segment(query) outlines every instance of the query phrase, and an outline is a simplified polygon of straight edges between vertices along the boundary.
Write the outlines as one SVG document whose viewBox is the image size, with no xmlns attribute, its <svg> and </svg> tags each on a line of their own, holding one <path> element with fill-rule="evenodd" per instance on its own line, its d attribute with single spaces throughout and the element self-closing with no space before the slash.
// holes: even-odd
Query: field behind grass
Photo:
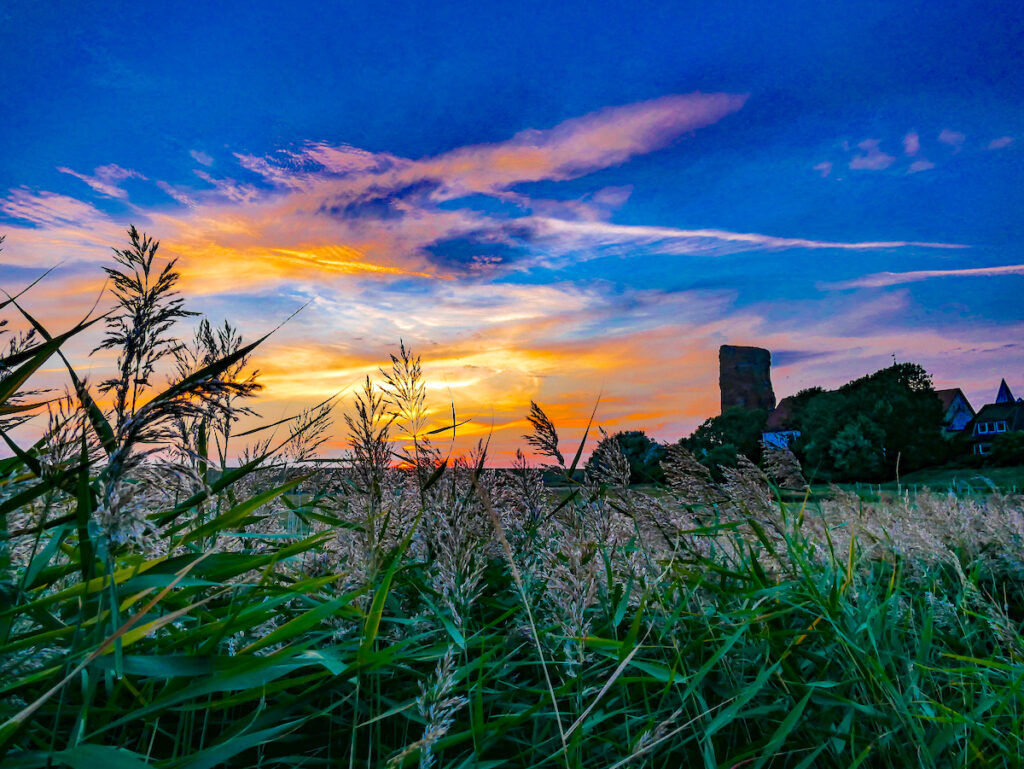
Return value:
<svg viewBox="0 0 1024 769">
<path fill-rule="evenodd" d="M 1024 466 L 1006 467 L 965 467 L 956 465 L 925 468 L 908 474 L 899 479 L 881 483 L 849 483 L 827 484 L 812 483 L 810 487 L 813 498 L 828 498 L 834 495 L 834 489 L 838 488 L 868 499 L 877 500 L 883 497 L 893 498 L 903 493 L 916 494 L 920 492 L 933 492 L 984 497 L 994 491 L 1005 494 L 1024 494 Z"/>
</svg>

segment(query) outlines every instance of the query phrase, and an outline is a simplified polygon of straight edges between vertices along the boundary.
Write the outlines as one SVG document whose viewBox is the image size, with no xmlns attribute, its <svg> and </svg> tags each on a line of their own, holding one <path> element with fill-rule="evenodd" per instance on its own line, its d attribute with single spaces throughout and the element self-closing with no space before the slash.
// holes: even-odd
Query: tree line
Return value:
<svg viewBox="0 0 1024 769">
<path fill-rule="evenodd" d="M 995 438 L 991 455 L 977 458 L 970 454 L 969 434 L 944 439 L 942 432 L 943 409 L 927 371 L 919 363 L 897 363 L 852 381 L 833 391 L 814 386 L 799 392 L 791 399 L 791 415 L 788 428 L 800 433 L 789 445 L 810 480 L 821 482 L 865 481 L 879 483 L 922 468 L 954 461 L 1003 465 L 1024 464 L 1024 433 L 1006 433 Z M 722 467 L 735 467 L 741 455 L 760 465 L 765 450 L 761 441 L 769 414 L 768 410 L 736 408 L 705 420 L 691 435 L 678 440 L 720 480 Z M 628 460 L 633 483 L 655 483 L 663 480 L 660 464 L 667 447 L 637 429 L 605 436 L 591 461 L 600 461 L 602 444 L 614 440 Z"/>
</svg>

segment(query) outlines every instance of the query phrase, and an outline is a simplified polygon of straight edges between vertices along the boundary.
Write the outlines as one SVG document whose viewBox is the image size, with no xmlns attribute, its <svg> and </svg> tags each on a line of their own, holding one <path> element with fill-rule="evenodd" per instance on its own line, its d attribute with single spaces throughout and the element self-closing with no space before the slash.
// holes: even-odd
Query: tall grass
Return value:
<svg viewBox="0 0 1024 769">
<path fill-rule="evenodd" d="M 198 344 L 179 345 L 172 323 L 149 335 L 118 314 L 85 321 L 57 335 L 35 320 L 19 300 L 2 304 L 36 332 L 0 361 L 0 417 L 49 412 L 43 439 L 19 446 L 6 422 L 1 433 L 12 455 L 0 463 L 0 764 L 6 767 L 431 766 L 457 767 L 1020 766 L 1024 761 L 1024 521 L 1021 499 L 995 494 L 983 501 L 924 493 L 874 505 L 840 492 L 825 502 L 786 501 L 756 466 L 740 466 L 719 484 L 682 452 L 666 459 L 667 488 L 648 493 L 629 488 L 625 457 L 603 456 L 592 476 L 575 472 L 585 446 L 563 447 L 554 423 L 534 404 L 529 444 L 564 475 L 567 489 L 549 490 L 522 453 L 510 470 L 488 470 L 486 446 L 459 460 L 438 449 L 458 421 L 429 435 L 423 416 L 422 366 L 404 346 L 377 383 L 368 378 L 345 419 L 353 451 L 350 466 L 313 469 L 310 463 L 329 421 L 328 407 L 298 416 L 280 439 L 274 430 L 232 434 L 233 419 L 257 383 L 242 364 L 258 347 L 201 326 Z M 119 316 L 121 360 L 107 411 L 68 363 L 69 398 L 42 405 L 30 382 L 67 341 Z M 239 464 L 228 463 L 228 439 L 256 441 Z M 126 352 L 126 339 L 146 339 L 157 358 Z M 155 385 L 162 359 L 174 372 L 165 388 Z M 146 256 L 155 245 L 135 233 L 131 244 Z M 123 309 L 146 284 L 142 279 L 118 302 Z M 171 279 L 160 296 L 176 302 Z"/>
</svg>

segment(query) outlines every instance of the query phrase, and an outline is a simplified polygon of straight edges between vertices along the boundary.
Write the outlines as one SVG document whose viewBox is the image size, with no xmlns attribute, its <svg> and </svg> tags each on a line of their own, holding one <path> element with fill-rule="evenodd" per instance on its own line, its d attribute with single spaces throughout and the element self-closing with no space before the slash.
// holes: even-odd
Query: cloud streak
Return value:
<svg viewBox="0 0 1024 769">
<path fill-rule="evenodd" d="M 820 284 L 822 288 L 832 289 L 873 288 L 885 287 L 941 278 L 994 277 L 1013 275 L 1024 275 L 1024 265 L 1006 265 L 1000 266 L 943 270 L 923 270 L 903 272 L 880 272 L 841 282 Z"/>
<path fill-rule="evenodd" d="M 80 173 L 66 167 L 58 167 L 57 170 L 77 178 L 84 182 L 97 192 L 110 198 L 127 199 L 127 192 L 120 186 L 123 181 L 134 178 L 141 180 L 146 180 L 145 176 L 135 171 L 122 168 L 114 163 L 96 168 L 92 176 Z"/>
<path fill-rule="evenodd" d="M 964 249 L 967 245 L 941 242 L 888 241 L 843 242 L 781 237 L 756 233 L 743 233 L 712 229 L 689 229 L 615 224 L 607 222 L 568 221 L 550 218 L 535 218 L 530 220 L 538 237 L 546 244 L 561 244 L 562 249 L 571 250 L 578 255 L 580 249 L 586 247 L 597 250 L 607 247 L 627 246 L 631 248 L 643 247 L 658 253 L 720 256 L 739 252 L 793 249 L 864 251 L 913 247 L 943 249 Z"/>
</svg>

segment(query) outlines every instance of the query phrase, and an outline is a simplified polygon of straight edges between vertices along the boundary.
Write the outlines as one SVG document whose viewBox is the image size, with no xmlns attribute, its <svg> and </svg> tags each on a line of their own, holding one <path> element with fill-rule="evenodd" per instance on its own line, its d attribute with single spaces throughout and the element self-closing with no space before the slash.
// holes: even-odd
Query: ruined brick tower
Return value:
<svg viewBox="0 0 1024 769">
<path fill-rule="evenodd" d="M 740 407 L 746 409 L 763 409 L 767 411 L 774 409 L 776 402 L 770 378 L 771 356 L 769 350 L 763 348 L 727 345 L 723 345 L 719 348 L 721 408 L 723 413 L 731 407 Z"/>
</svg>

